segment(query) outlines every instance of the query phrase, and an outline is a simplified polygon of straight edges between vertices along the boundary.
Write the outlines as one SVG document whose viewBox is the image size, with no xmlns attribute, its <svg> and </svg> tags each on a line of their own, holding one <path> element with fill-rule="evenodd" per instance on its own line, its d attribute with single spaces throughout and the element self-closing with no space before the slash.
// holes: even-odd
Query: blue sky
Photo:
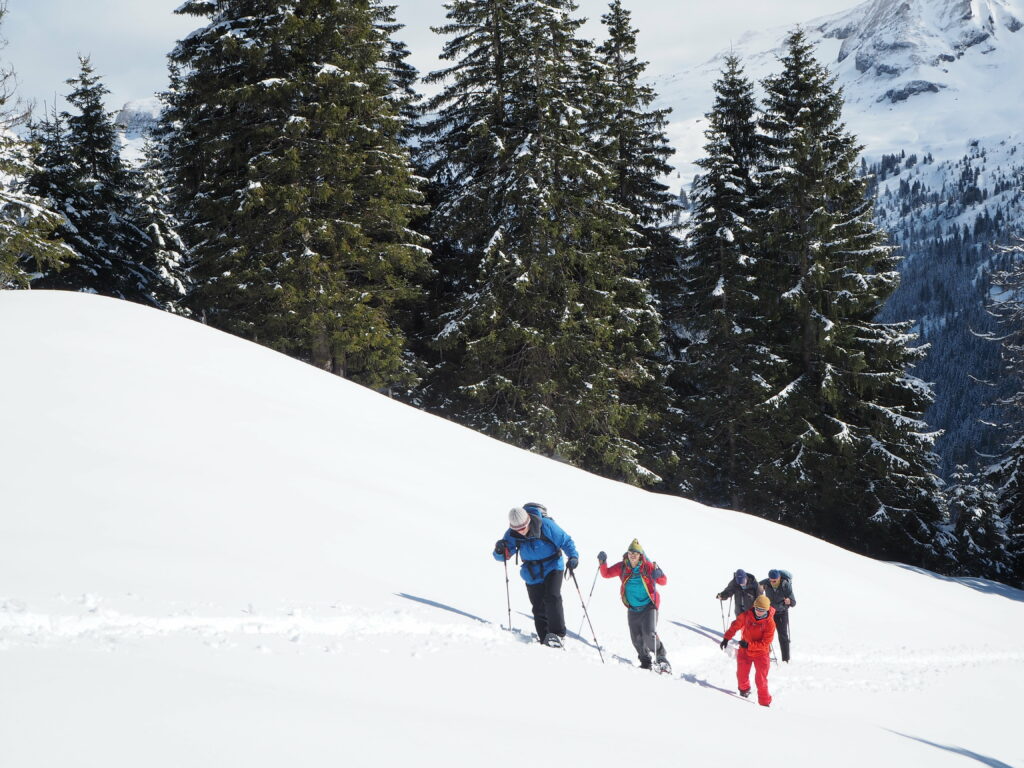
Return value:
<svg viewBox="0 0 1024 768">
<path fill-rule="evenodd" d="M 90 55 L 95 68 L 111 92 L 107 106 L 115 110 L 127 101 L 149 97 L 166 85 L 166 55 L 176 41 L 195 28 L 201 20 L 173 15 L 182 0 L 8 0 L 8 12 L 1 30 L 8 43 L 0 58 L 15 69 L 19 83 L 18 95 L 42 105 L 66 94 L 65 80 L 78 74 L 77 54 Z M 651 62 L 651 73 L 665 72 L 695 64 L 724 49 L 746 30 L 795 23 L 855 6 L 855 0 L 695 0 L 625 0 L 640 31 L 640 55 Z M 412 61 L 422 72 L 434 68 L 441 41 L 428 27 L 444 22 L 443 0 L 396 0 L 400 20 L 407 25 L 401 37 L 412 50 Z M 600 35 L 599 16 L 607 10 L 607 0 L 579 0 L 580 14 L 591 18 L 588 34 Z"/>
</svg>

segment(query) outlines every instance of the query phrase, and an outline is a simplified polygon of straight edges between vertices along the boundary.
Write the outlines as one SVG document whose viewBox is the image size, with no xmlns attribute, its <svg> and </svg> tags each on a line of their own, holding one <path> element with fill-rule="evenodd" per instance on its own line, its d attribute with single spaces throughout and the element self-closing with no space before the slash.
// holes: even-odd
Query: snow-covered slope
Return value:
<svg viewBox="0 0 1024 768">
<path fill-rule="evenodd" d="M 1024 594 L 992 583 L 950 580 L 863 558 L 765 521 L 627 487 L 506 446 L 266 350 L 174 316 L 91 295 L 0 291 L 0 401 L 5 405 L 0 448 L 0 750 L 3 766 L 144 766 L 509 765 L 537 760 L 582 766 L 628 761 L 708 767 L 755 751 L 762 766 L 1003 766 L 1024 764 L 1011 694 L 1024 684 Z M 615 582 L 598 582 L 589 605 L 606 662 L 602 664 L 582 622 L 580 598 L 571 582 L 563 591 L 572 636 L 565 652 L 546 649 L 502 628 L 507 619 L 504 569 L 489 556 L 510 505 L 540 500 L 575 538 L 582 555 L 580 586 L 588 596 L 600 548 L 616 557 L 635 536 L 668 573 L 659 625 L 675 674 L 660 678 L 636 669 Z M 772 709 L 736 698 L 732 662 L 716 647 L 723 620 L 715 596 L 737 566 L 761 576 L 772 566 L 791 569 L 799 604 L 793 615 L 793 663 L 771 670 Z M 527 634 L 531 627 L 524 587 L 512 572 L 512 625 Z"/>
</svg>

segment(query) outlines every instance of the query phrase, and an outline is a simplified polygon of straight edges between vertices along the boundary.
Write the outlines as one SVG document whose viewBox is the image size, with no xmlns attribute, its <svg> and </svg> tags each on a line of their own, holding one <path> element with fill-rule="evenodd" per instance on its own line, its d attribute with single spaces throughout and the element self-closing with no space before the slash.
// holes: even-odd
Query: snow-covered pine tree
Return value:
<svg viewBox="0 0 1024 768">
<path fill-rule="evenodd" d="M 613 173 L 598 159 L 585 132 L 589 99 L 584 87 L 593 51 L 576 35 L 582 21 L 573 17 L 574 2 L 454 0 L 449 7 L 444 56 L 454 64 L 428 78 L 448 83 L 428 108 L 438 115 L 425 127 L 424 160 L 437 202 L 430 230 L 441 259 L 437 300 L 443 308 L 435 338 L 443 356 L 432 380 L 433 395 L 441 410 L 477 429 L 520 446 L 631 482 L 657 482 L 645 459 L 642 437 L 657 415 L 632 395 L 658 379 L 650 361 L 658 344 L 660 320 L 645 283 L 638 278 L 638 260 L 631 246 L 629 215 L 611 199 Z"/>
<path fill-rule="evenodd" d="M 661 415 L 651 422 L 646 454 L 658 457 L 657 470 L 664 478 L 675 473 L 682 447 L 676 409 L 671 407 L 673 396 L 667 382 L 677 347 L 671 343 L 679 318 L 681 242 L 675 234 L 680 210 L 676 197 L 662 180 L 673 171 L 668 161 L 674 153 L 666 134 L 670 110 L 651 107 L 658 96 L 651 86 L 641 81 L 648 64 L 637 57 L 637 30 L 631 26 L 631 15 L 620 0 L 613 0 L 601 20 L 607 32 L 604 40 L 595 50 L 591 81 L 588 88 L 587 130 L 599 156 L 611 173 L 611 201 L 628 213 L 632 223 L 631 246 L 639 267 L 637 276 L 646 281 L 662 318 L 662 345 L 658 352 L 660 365 L 650 364 L 655 377 L 633 397 L 643 399 L 645 407 Z"/>
<path fill-rule="evenodd" d="M 186 304 L 210 324 L 292 354 L 315 365 L 378 389 L 407 380 L 406 335 L 395 320 L 395 306 L 418 295 L 418 280 L 429 270 L 424 240 L 407 226 L 422 203 L 406 150 L 401 143 L 403 98 L 394 92 L 396 77 L 386 59 L 392 50 L 379 23 L 388 17 L 379 2 L 366 0 L 189 0 L 176 12 L 210 19 L 208 24 L 180 42 L 171 55 L 171 83 L 164 115 L 169 175 L 183 236 L 190 247 L 187 261 L 194 286 Z"/>
<path fill-rule="evenodd" d="M 771 381 L 775 394 L 766 401 L 771 440 L 761 448 L 759 512 L 869 555 L 943 566 L 948 538 L 942 535 L 941 497 L 932 447 L 936 435 L 928 430 L 922 415 L 933 398 L 929 387 L 908 372 L 926 351 L 915 346 L 909 323 L 878 324 L 875 319 L 883 303 L 896 287 L 898 258 L 873 220 L 873 206 L 865 197 L 865 181 L 857 172 L 860 147 L 841 121 L 843 98 L 828 70 L 816 61 L 805 34 L 798 28 L 787 37 L 781 72 L 764 80 L 765 104 L 761 122 L 765 154 L 756 234 L 760 243 L 758 269 L 772 287 L 760 294 L 768 303 L 766 344 L 784 363 L 782 374 Z"/>
<path fill-rule="evenodd" d="M 620 0 L 613 0 L 602 20 L 607 32 L 606 40 L 595 50 L 594 82 L 589 87 L 590 107 L 589 130 L 598 146 L 599 155 L 612 172 L 612 200 L 632 216 L 638 237 L 633 247 L 640 249 L 640 264 L 663 306 L 669 308 L 678 297 L 678 272 L 680 245 L 671 224 L 679 209 L 677 198 L 663 181 L 672 171 L 668 161 L 674 153 L 666 134 L 670 109 L 656 109 L 651 106 L 657 97 L 654 89 L 640 80 L 648 65 L 636 57 L 636 30 L 631 25 L 631 15 Z"/>
<path fill-rule="evenodd" d="M 680 397 L 688 445 L 683 457 L 682 487 L 707 504 L 745 510 L 755 492 L 752 481 L 766 437 L 760 432 L 768 426 L 756 411 L 768 396 L 776 362 L 765 342 L 764 296 L 768 286 L 759 280 L 756 255 L 757 241 L 751 224 L 757 192 L 755 178 L 759 152 L 753 83 L 744 74 L 738 57 L 728 56 L 719 79 L 714 83 L 715 101 L 707 117 L 705 157 L 697 162 L 702 171 L 695 181 L 686 256 L 676 295 L 678 345 L 683 351 L 676 363 L 673 381 Z"/>
<path fill-rule="evenodd" d="M 995 298 L 989 303 L 989 311 L 997 320 L 1001 335 L 995 338 L 1001 343 L 1004 373 L 1013 383 L 1013 394 L 999 401 L 1005 434 L 1009 435 L 1003 454 L 984 471 L 983 476 L 995 489 L 999 514 L 1006 528 L 1008 555 L 1008 562 L 1013 574 L 1013 583 L 1024 588 L 1024 337 L 1024 240 L 1004 249 L 1012 260 L 1009 267 L 992 275 L 991 282 Z"/>
<path fill-rule="evenodd" d="M 53 113 L 33 126 L 32 136 L 37 148 L 34 160 L 38 170 L 29 178 L 29 188 L 66 217 L 58 232 L 76 253 L 68 268 L 59 271 L 49 270 L 34 283 L 36 287 L 91 292 L 163 308 L 163 278 L 152 254 L 149 238 L 138 222 L 139 175 L 122 162 L 117 132 L 110 113 L 105 110 L 104 98 L 108 91 L 94 70 L 88 57 L 80 57 L 80 75 L 66 82 L 74 88 L 67 98 L 77 112 Z"/>
<path fill-rule="evenodd" d="M 1006 582 L 1010 580 L 1013 574 L 1007 526 L 999 511 L 996 493 L 990 484 L 963 465 L 958 465 L 946 490 L 947 507 L 955 548 L 955 571 L 958 575 L 988 578 Z"/>
<path fill-rule="evenodd" d="M 143 260 L 156 268 L 158 280 L 152 286 L 153 300 L 166 310 L 178 314 L 186 314 L 181 304 L 187 292 L 182 261 L 186 248 L 178 232 L 178 223 L 171 212 L 172 204 L 167 189 L 167 181 L 161 164 L 162 148 L 159 142 L 148 139 L 143 150 L 144 161 L 137 170 L 138 184 L 135 215 L 138 226 L 144 230 L 147 236 L 147 252 Z"/>
<path fill-rule="evenodd" d="M 38 276 L 62 269 L 76 255 L 56 234 L 64 219 L 49 207 L 46 200 L 27 191 L 25 187 L 26 179 L 36 171 L 25 143 L 11 131 L 4 117 L 0 116 L 0 289 L 28 288 Z"/>
<path fill-rule="evenodd" d="M 415 121 L 419 117 L 421 96 L 415 88 L 420 76 L 416 68 L 406 60 L 411 54 L 407 45 L 395 36 L 406 26 L 396 20 L 397 5 L 385 5 L 379 0 L 375 0 L 371 3 L 374 25 L 384 44 L 384 52 L 381 58 L 381 66 L 388 74 L 391 84 L 391 98 L 396 101 L 398 112 L 406 122 L 402 132 L 403 139 L 411 139 L 415 131 Z"/>
<path fill-rule="evenodd" d="M 3 70 L 0 74 L 0 289 L 28 288 L 38 276 L 59 270 L 76 256 L 56 233 L 64 222 L 63 217 L 48 206 L 46 200 L 26 190 L 27 179 L 39 170 L 32 163 L 30 150 L 26 143 L 12 132 L 11 128 L 24 118 L 7 108 L 10 92 L 6 87 L 10 80 L 10 70 Z M 5 9 L 0 6 L 0 20 Z"/>
</svg>

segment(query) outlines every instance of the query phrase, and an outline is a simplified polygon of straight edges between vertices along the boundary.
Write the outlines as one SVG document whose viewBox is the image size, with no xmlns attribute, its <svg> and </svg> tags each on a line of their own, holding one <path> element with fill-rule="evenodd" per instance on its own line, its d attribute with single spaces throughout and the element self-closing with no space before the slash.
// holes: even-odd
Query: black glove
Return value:
<svg viewBox="0 0 1024 768">
<path fill-rule="evenodd" d="M 567 561 L 567 568 L 570 572 L 570 573 L 576 569 L 578 565 L 578 558 L 574 556 L 570 556 Z"/>
<path fill-rule="evenodd" d="M 720 649 L 725 650 L 728 644 L 729 640 L 724 638 L 720 644 Z"/>
<path fill-rule="evenodd" d="M 607 560 L 607 556 L 606 552 L 602 551 L 600 551 L 597 556 L 597 560 L 598 559 L 600 563 L 605 563 Z"/>
<path fill-rule="evenodd" d="M 652 577 L 656 580 L 664 577 L 664 573 L 655 563 L 655 567 L 652 573 Z"/>
<path fill-rule="evenodd" d="M 719 593 L 720 594 L 716 594 L 716 599 L 723 600 L 724 600 L 723 596 Z"/>
<path fill-rule="evenodd" d="M 738 643 L 741 648 L 747 648 L 749 644 L 748 645 L 748 641 L 742 640 Z"/>
<path fill-rule="evenodd" d="M 506 554 L 507 550 L 507 545 L 504 539 L 501 539 L 496 542 L 494 550 L 495 554 L 502 555 Z"/>
</svg>

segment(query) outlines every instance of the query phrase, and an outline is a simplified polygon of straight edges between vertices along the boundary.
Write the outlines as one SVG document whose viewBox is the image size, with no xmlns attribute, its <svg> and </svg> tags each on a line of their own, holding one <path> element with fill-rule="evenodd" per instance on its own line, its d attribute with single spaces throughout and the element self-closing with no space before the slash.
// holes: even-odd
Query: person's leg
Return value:
<svg viewBox="0 0 1024 768">
<path fill-rule="evenodd" d="M 535 623 L 535 627 L 539 641 L 543 643 L 548 632 L 548 621 L 545 602 L 545 585 L 543 582 L 536 584 L 526 584 L 531 605 Z"/>
<path fill-rule="evenodd" d="M 737 677 L 738 687 L 741 693 L 745 691 L 749 692 L 750 688 L 750 676 L 751 658 L 747 653 L 746 649 L 738 647 L 736 656 L 737 664 Z"/>
<path fill-rule="evenodd" d="M 641 612 L 644 648 L 650 658 L 654 658 L 660 661 L 663 657 L 658 652 L 659 641 L 656 633 L 657 621 L 658 616 L 657 611 L 652 604 Z"/>
<path fill-rule="evenodd" d="M 649 669 L 651 665 L 651 657 L 649 652 L 646 648 L 644 633 L 644 613 L 627 609 L 627 620 L 631 641 L 637 653 L 641 668 Z"/>
<path fill-rule="evenodd" d="M 775 621 L 777 630 L 776 635 L 779 641 L 782 662 L 788 662 L 790 658 L 789 618 L 788 611 L 784 611 L 775 615 Z"/>
<path fill-rule="evenodd" d="M 668 663 L 667 653 L 663 644 L 659 636 L 656 634 L 657 643 L 656 658 L 658 662 Z"/>
<path fill-rule="evenodd" d="M 544 606 L 547 622 L 547 632 L 552 633 L 562 638 L 566 635 L 563 606 L 561 592 L 563 577 L 563 571 L 553 570 L 545 579 L 543 584 Z"/>
<path fill-rule="evenodd" d="M 764 706 L 769 706 L 772 700 L 768 687 L 768 674 L 770 667 L 770 657 L 766 654 L 753 657 L 753 662 L 755 669 L 755 679 L 758 695 L 758 703 Z"/>
</svg>

